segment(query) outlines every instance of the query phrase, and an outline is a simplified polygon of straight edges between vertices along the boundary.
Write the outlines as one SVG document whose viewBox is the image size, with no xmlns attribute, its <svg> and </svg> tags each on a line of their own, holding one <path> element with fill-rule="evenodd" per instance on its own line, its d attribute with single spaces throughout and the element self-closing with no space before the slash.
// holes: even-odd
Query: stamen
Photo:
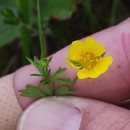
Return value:
<svg viewBox="0 0 130 130">
<path fill-rule="evenodd" d="M 80 60 L 83 64 L 83 65 L 86 69 L 90 69 L 94 68 L 97 63 L 98 62 L 100 57 L 94 57 L 95 53 L 96 52 L 92 51 L 90 52 L 85 54 L 81 54 L 80 56 Z"/>
</svg>

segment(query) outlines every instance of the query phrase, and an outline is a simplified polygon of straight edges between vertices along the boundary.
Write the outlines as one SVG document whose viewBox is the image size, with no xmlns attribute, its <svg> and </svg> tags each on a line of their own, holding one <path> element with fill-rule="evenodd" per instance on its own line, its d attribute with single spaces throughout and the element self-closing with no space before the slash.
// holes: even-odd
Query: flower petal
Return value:
<svg viewBox="0 0 130 130">
<path fill-rule="evenodd" d="M 103 55 L 106 51 L 105 47 L 101 44 L 95 41 L 94 38 L 90 37 L 87 37 L 85 40 L 85 46 L 87 50 L 87 52 L 94 52 L 94 57 L 97 57 Z"/>
<path fill-rule="evenodd" d="M 77 40 L 73 42 L 72 43 L 70 46 L 70 47 L 68 51 L 68 59 L 75 60 L 75 61 L 79 61 L 80 59 L 79 60 L 80 55 L 84 52 L 85 53 L 86 52 L 85 45 L 79 40 Z"/>
<path fill-rule="evenodd" d="M 101 74 L 102 74 L 107 71 L 108 67 L 112 64 L 113 60 L 111 56 L 107 56 L 98 60 L 100 61 L 95 65 L 94 69 L 96 73 Z"/>
<path fill-rule="evenodd" d="M 92 78 L 96 78 L 100 75 L 97 73 L 92 69 L 90 70 L 84 68 L 80 70 L 79 70 L 77 74 L 77 76 L 79 79 Z"/>
</svg>

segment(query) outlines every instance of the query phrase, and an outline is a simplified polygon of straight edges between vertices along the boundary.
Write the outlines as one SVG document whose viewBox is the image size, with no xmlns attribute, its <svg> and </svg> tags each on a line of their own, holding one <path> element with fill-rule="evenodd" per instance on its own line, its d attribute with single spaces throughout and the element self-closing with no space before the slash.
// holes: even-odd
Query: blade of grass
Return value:
<svg viewBox="0 0 130 130">
<path fill-rule="evenodd" d="M 122 3 L 123 2 L 119 1 L 119 5 L 120 9 L 119 10 L 123 12 L 124 14 L 125 12 L 125 15 L 129 16 L 129 14 L 125 7 Z"/>
<path fill-rule="evenodd" d="M 37 0 L 37 6 L 38 16 L 38 20 L 39 34 L 40 45 L 41 51 L 41 59 L 45 58 L 46 56 L 46 50 L 44 41 L 43 37 L 44 39 L 42 28 L 41 18 L 40 9 L 40 4 L 39 0 Z"/>
<path fill-rule="evenodd" d="M 30 24 L 29 19 L 29 1 L 27 0 L 15 0 L 18 12 L 19 12 L 19 16 L 21 21 L 21 26 L 20 24 L 21 30 L 21 36 L 20 41 L 22 49 L 22 53 L 23 57 L 22 56 L 23 60 L 22 58 L 23 64 L 24 64 L 28 63 L 25 57 L 25 56 L 30 57 L 31 57 L 31 48 L 30 50 L 31 46 L 31 37 L 29 32 L 27 32 L 27 30 L 23 27 L 21 27 L 22 24 L 26 24 L 28 25 Z"/>
<path fill-rule="evenodd" d="M 126 18 L 128 15 L 129 17 L 129 15 L 125 8 L 124 8 L 121 0 L 113 0 L 113 4 L 112 9 L 110 21 L 110 26 L 114 25 L 115 23 L 116 25 L 116 21 L 117 22 L 121 19 Z"/>
<path fill-rule="evenodd" d="M 115 19 L 117 11 L 118 4 L 119 0 L 113 0 L 112 9 L 110 21 L 110 26 L 114 25 L 115 21 Z"/>
<path fill-rule="evenodd" d="M 20 40 L 23 54 L 23 63 L 26 63 L 24 64 L 28 63 L 25 57 L 25 56 L 30 57 L 31 57 L 31 43 L 30 45 L 31 41 L 31 38 L 29 32 L 27 32 L 23 30 L 21 32 L 21 42 Z"/>
<path fill-rule="evenodd" d="M 118 9 L 117 12 L 118 10 L 117 16 L 119 20 L 122 20 L 127 18 L 128 16 L 129 18 L 129 14 L 127 10 L 123 4 L 122 1 L 119 1 L 118 5 Z"/>
<path fill-rule="evenodd" d="M 92 31 L 94 31 L 99 28 L 100 28 L 100 26 L 97 19 L 93 13 L 92 10 L 92 6 L 91 2 L 93 1 L 90 0 L 83 0 L 81 1 L 83 6 L 85 10 L 86 17 L 88 17 L 89 23 L 91 27 Z"/>
</svg>

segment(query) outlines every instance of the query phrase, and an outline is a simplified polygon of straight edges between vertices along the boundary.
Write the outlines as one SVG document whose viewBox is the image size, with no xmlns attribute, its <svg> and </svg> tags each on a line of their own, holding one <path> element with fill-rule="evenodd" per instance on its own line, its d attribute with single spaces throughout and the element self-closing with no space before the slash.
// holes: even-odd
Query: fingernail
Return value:
<svg viewBox="0 0 130 130">
<path fill-rule="evenodd" d="M 73 105 L 63 100 L 59 100 L 58 98 L 45 98 L 47 99 L 42 99 L 34 103 L 26 109 L 19 120 L 17 128 L 17 130 L 54 130 L 79 130 L 81 118 L 81 113 L 79 109 Z"/>
</svg>

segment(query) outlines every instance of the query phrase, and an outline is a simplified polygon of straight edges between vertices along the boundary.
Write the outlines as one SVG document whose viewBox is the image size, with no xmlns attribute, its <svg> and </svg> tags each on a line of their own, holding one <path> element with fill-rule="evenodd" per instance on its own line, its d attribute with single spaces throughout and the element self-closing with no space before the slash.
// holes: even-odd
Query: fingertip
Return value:
<svg viewBox="0 0 130 130">
<path fill-rule="evenodd" d="M 39 100 L 27 108 L 21 117 L 19 121 L 17 126 L 17 130 L 44 130 L 42 129 L 51 130 L 79 130 L 81 118 L 81 115 L 80 110 L 73 105 L 68 103 L 61 100 L 57 100 L 56 98 L 45 98 L 40 100 Z"/>
<path fill-rule="evenodd" d="M 31 84 L 36 85 L 39 83 L 40 79 L 40 78 L 35 76 L 31 76 L 31 74 L 36 73 L 37 73 L 37 72 L 36 68 L 32 65 L 29 65 L 25 66 L 16 71 L 14 75 L 14 80 L 13 78 L 14 82 L 14 86 L 17 98 L 19 102 L 19 103 L 24 110 L 29 104 L 31 104 L 34 100 L 34 99 L 26 97 L 24 97 L 20 96 L 20 94 L 19 90 L 24 89 L 27 84 Z"/>
</svg>

